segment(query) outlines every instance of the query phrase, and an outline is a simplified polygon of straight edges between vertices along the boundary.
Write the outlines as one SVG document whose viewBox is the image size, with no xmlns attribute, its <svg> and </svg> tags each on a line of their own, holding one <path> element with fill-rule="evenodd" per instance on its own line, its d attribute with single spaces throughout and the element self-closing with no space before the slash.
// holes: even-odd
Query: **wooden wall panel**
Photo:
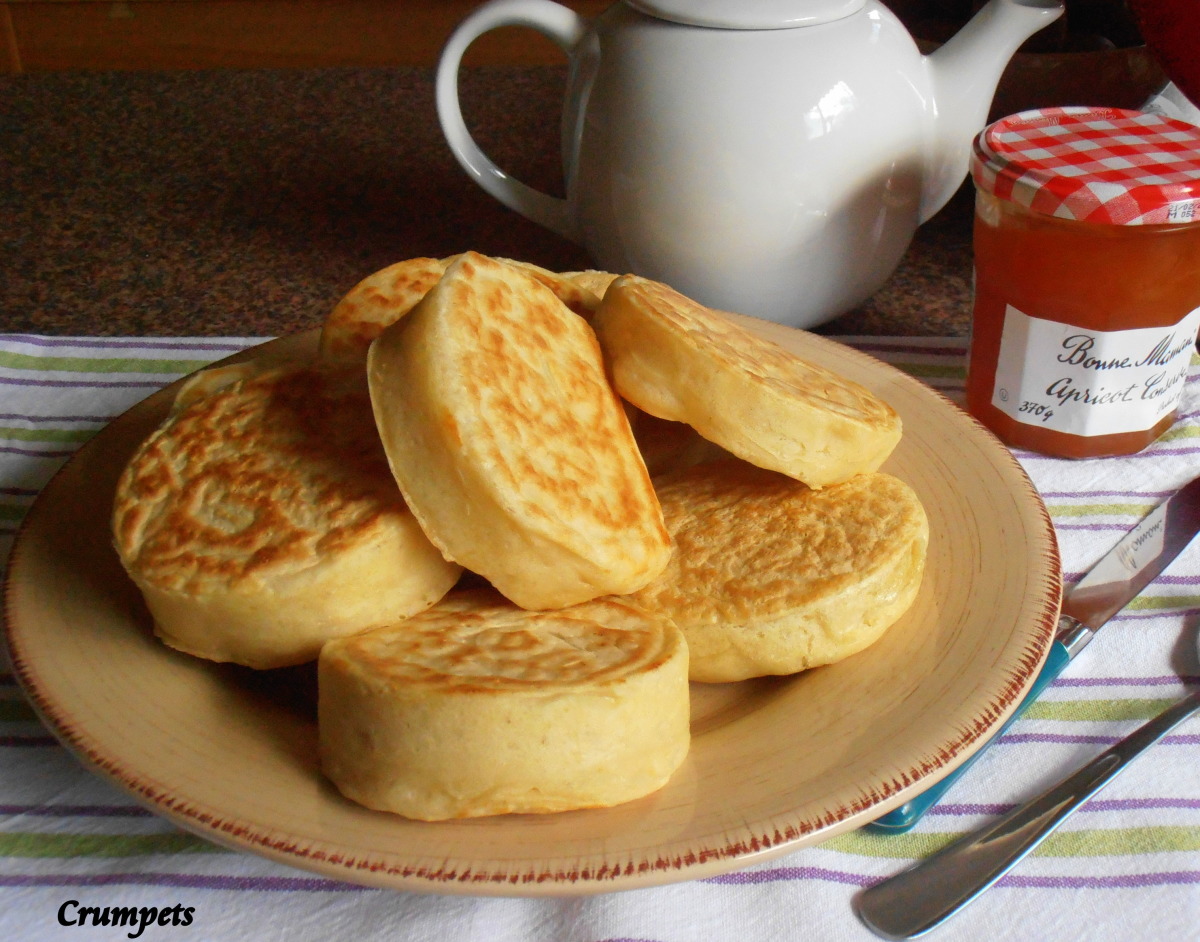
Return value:
<svg viewBox="0 0 1200 942">
<path fill-rule="evenodd" d="M 23 71 L 8 4 L 0 5 L 0 74 L 7 74 L 18 73 Z"/>
<path fill-rule="evenodd" d="M 434 65 L 448 34 L 481 0 L 159 0 L 135 0 L 131 2 L 4 2 L 0 29 L 8 28 L 7 58 L 0 61 L 10 71 L 38 71 L 72 69 L 158 69 Z M 467 54 L 467 64 L 539 64 L 565 61 L 560 49 L 530 29 L 505 28 L 480 39 Z M 612 0 L 568 0 L 564 3 L 588 17 L 600 13 Z"/>
</svg>

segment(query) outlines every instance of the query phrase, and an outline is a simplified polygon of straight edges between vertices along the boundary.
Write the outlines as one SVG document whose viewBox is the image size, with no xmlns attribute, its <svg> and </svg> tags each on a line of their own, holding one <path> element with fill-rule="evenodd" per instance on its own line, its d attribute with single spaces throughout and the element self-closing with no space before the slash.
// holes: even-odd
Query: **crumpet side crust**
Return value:
<svg viewBox="0 0 1200 942">
<path fill-rule="evenodd" d="M 427 821 L 508 813 L 541 813 L 615 805 L 660 789 L 685 758 L 690 744 L 687 646 L 668 620 L 609 598 L 555 611 L 533 612 L 522 610 L 490 590 L 451 594 L 437 606 L 400 624 L 332 642 L 323 649 L 318 666 L 320 743 L 323 770 L 347 797 L 369 807 Z"/>
<path fill-rule="evenodd" d="M 660 418 L 684 422 L 711 441 L 750 463 L 784 473 L 813 487 L 824 487 L 863 472 L 877 470 L 901 439 L 901 420 L 893 409 L 862 386 L 795 355 L 660 283 L 627 274 L 612 283 L 593 322 L 618 392 L 636 406 Z"/>
</svg>

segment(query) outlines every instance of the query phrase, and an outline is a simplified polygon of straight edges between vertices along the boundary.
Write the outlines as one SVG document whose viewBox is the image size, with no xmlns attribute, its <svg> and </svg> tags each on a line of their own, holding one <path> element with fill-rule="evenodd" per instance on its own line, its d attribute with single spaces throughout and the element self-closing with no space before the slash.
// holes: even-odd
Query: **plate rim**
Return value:
<svg viewBox="0 0 1200 942">
<path fill-rule="evenodd" d="M 882 360 L 841 341 L 800 330 L 819 346 L 829 345 L 925 397 L 932 396 L 983 433 L 991 451 L 1023 487 L 1023 497 L 1037 508 L 1044 562 L 1038 611 L 1029 631 L 1037 636 L 1027 645 L 1005 687 L 972 722 L 963 724 L 956 740 L 942 744 L 937 753 L 856 802 L 843 803 L 834 820 L 806 828 L 802 820 L 745 822 L 742 830 L 760 832 L 748 839 L 729 833 L 721 846 L 635 865 L 551 870 L 475 873 L 459 864 L 435 869 L 329 853 L 318 839 L 290 840 L 272 834 L 275 829 L 225 821 L 194 805 L 195 799 L 164 794 L 140 777 L 137 769 L 125 769 L 104 756 L 41 689 L 35 671 L 22 653 L 13 600 L 15 576 L 21 569 L 25 543 L 47 504 L 43 497 L 82 455 L 103 440 L 107 425 L 80 448 L 45 483 L 17 529 L 10 552 L 3 590 L 4 634 L 15 678 L 40 719 L 55 738 L 87 767 L 183 829 L 224 846 L 312 872 L 333 880 L 369 886 L 439 894 L 528 897 L 578 895 L 641 888 L 719 875 L 795 851 L 814 833 L 824 840 L 863 825 L 935 783 L 970 758 L 1017 707 L 1049 653 L 1061 603 L 1062 575 L 1056 536 L 1046 506 L 1020 462 L 986 427 L 941 392 Z M 264 341 L 201 368 L 205 369 L 266 354 L 295 343 L 315 343 L 317 328 Z M 732 318 L 764 336 L 792 334 L 796 329 L 735 314 Z M 186 379 L 185 375 L 128 408 L 113 423 L 153 400 L 161 403 Z"/>
</svg>

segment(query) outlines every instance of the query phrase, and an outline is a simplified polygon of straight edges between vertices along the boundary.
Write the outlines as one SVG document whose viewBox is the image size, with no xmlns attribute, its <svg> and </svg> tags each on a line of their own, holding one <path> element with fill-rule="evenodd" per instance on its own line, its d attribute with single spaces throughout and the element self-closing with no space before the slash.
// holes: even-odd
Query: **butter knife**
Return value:
<svg viewBox="0 0 1200 942">
<path fill-rule="evenodd" d="M 899 833 L 909 831 L 990 745 L 996 741 L 1040 694 L 1091 641 L 1095 633 L 1157 577 L 1193 539 L 1200 527 L 1200 476 L 1159 505 L 1132 529 L 1064 596 L 1056 634 L 1045 663 L 1024 699 L 992 738 L 959 767 L 925 791 L 866 826 L 867 830 L 882 833 Z"/>
</svg>

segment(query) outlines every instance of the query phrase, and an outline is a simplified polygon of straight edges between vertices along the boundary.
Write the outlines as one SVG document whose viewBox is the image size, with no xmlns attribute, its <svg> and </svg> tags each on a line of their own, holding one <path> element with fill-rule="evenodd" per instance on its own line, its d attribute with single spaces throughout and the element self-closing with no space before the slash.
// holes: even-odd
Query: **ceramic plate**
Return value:
<svg viewBox="0 0 1200 942">
<path fill-rule="evenodd" d="M 170 393 L 156 395 L 114 422 L 79 451 L 46 488 L 26 518 L 12 554 L 6 591 L 7 627 L 16 674 L 50 728 L 80 758 L 168 819 L 209 839 L 338 879 L 416 891 L 486 895 L 544 895 L 604 892 L 708 876 L 754 864 L 867 823 L 959 765 L 1016 706 L 1047 652 L 1062 591 L 1056 544 L 1044 507 L 1020 467 L 994 438 L 941 395 L 881 362 L 820 337 L 754 321 L 754 328 L 804 356 L 819 361 L 873 389 L 902 413 L 905 436 L 886 468 L 913 486 L 930 512 L 931 540 L 926 576 L 914 607 L 875 646 L 841 663 L 794 676 L 723 685 L 693 685 L 693 744 L 689 757 L 667 786 L 647 798 L 610 809 L 422 824 L 357 806 L 342 797 L 318 772 L 312 669 L 258 673 L 194 659 L 168 649 L 152 636 L 147 612 L 111 548 L 107 519 L 117 476 L 136 446 L 164 416 Z M 267 344 L 268 354 L 285 358 L 311 351 L 316 336 L 307 334 Z"/>
</svg>

